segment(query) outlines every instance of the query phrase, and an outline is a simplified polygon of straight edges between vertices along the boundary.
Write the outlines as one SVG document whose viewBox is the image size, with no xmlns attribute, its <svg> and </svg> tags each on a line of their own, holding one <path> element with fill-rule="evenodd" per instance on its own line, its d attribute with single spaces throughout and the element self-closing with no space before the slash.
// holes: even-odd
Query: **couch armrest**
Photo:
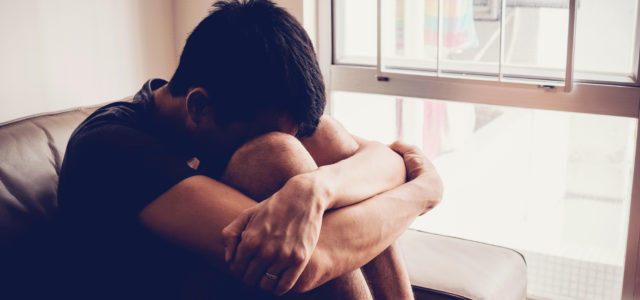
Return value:
<svg viewBox="0 0 640 300">
<path fill-rule="evenodd" d="M 526 263 L 523 256 L 518 252 L 511 249 L 462 239 L 413 230 L 408 230 L 399 240 L 399 245 L 405 259 L 417 299 L 516 299 L 521 300 L 526 299 L 527 273 Z"/>
</svg>

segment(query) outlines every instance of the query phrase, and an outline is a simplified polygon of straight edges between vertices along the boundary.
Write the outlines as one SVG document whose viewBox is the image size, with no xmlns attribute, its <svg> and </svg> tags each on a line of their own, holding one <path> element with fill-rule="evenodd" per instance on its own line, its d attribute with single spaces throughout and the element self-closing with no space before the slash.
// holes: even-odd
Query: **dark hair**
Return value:
<svg viewBox="0 0 640 300">
<path fill-rule="evenodd" d="M 324 85 L 312 44 L 304 29 L 289 13 L 268 0 L 228 0 L 215 3 L 210 14 L 200 22 L 188 38 L 182 53 L 178 67 L 169 84 L 170 93 L 175 96 L 182 96 L 187 94 L 189 87 L 203 87 L 211 99 L 216 122 L 223 124 L 235 121 L 249 121 L 255 119 L 261 112 L 270 111 L 288 114 L 298 126 L 298 136 L 309 136 L 315 131 L 325 106 L 325 94 Z"/>
</svg>

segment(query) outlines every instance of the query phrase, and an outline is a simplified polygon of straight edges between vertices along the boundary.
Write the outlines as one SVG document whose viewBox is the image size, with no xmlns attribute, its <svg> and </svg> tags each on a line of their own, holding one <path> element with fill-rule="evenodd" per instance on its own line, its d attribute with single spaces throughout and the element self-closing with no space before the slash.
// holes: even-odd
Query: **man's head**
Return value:
<svg viewBox="0 0 640 300">
<path fill-rule="evenodd" d="M 310 136 L 317 126 L 325 105 L 325 95 L 324 86 L 311 41 L 302 27 L 291 15 L 268 0 L 228 0 L 216 2 L 212 11 L 194 30 L 188 38 L 180 59 L 179 65 L 168 85 L 172 97 L 186 97 L 190 128 L 201 143 L 219 143 L 234 144 L 268 131 L 285 131 L 302 136 Z M 214 138 L 219 141 L 203 141 Z"/>
</svg>

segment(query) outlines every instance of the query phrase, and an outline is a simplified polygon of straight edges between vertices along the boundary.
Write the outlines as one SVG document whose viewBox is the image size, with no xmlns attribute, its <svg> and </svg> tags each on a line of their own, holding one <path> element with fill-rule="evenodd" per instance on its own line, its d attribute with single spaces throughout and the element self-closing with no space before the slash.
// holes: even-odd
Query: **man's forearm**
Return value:
<svg viewBox="0 0 640 300">
<path fill-rule="evenodd" d="M 405 170 L 402 157 L 381 143 L 375 142 L 363 142 L 357 152 L 353 155 L 332 165 L 322 166 L 312 173 L 320 179 L 330 192 L 329 203 L 326 209 L 335 209 L 356 203 L 380 193 L 396 187 L 405 182 Z"/>
<path fill-rule="evenodd" d="M 416 217 L 425 212 L 430 206 L 425 198 L 431 193 L 425 192 L 425 184 L 412 181 L 360 203 L 333 211 L 325 215 L 319 240 L 308 266 L 303 273 L 296 285 L 295 290 L 303 292 L 314 288 L 330 280 L 366 264 L 392 244 L 408 227 Z"/>
<path fill-rule="evenodd" d="M 380 143 L 363 140 L 350 134 L 335 120 L 325 115 L 321 121 L 318 128 L 312 137 L 303 139 L 302 143 L 320 168 L 311 173 L 320 184 L 325 186 L 329 196 L 324 206 L 328 209 L 335 209 L 356 203 L 393 188 L 405 182 L 405 169 L 402 157 L 385 145 Z"/>
</svg>

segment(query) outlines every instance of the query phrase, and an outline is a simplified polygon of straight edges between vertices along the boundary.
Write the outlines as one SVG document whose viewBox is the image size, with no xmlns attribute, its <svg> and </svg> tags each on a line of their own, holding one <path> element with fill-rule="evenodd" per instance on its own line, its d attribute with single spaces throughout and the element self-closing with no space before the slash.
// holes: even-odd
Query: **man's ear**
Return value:
<svg viewBox="0 0 640 300">
<path fill-rule="evenodd" d="M 189 116 L 196 125 L 200 123 L 204 116 L 212 112 L 209 111 L 210 105 L 209 98 L 207 93 L 202 87 L 198 87 L 190 90 L 186 97 L 187 113 L 188 111 Z"/>
</svg>

